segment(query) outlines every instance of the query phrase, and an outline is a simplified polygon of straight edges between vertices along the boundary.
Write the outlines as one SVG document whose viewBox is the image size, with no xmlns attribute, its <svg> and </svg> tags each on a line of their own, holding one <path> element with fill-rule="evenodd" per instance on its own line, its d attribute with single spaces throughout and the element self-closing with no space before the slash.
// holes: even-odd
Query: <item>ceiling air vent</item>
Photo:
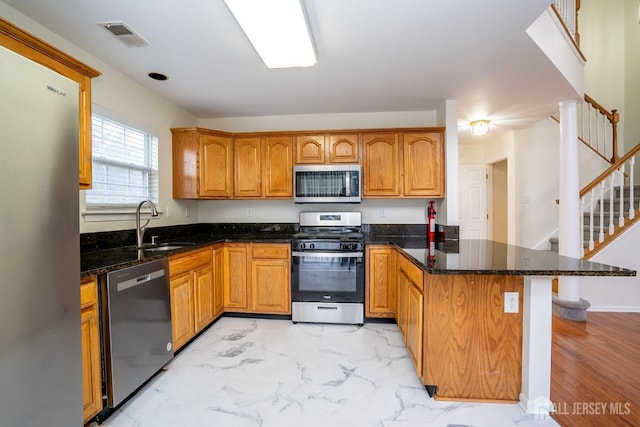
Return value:
<svg viewBox="0 0 640 427">
<path fill-rule="evenodd" d="M 102 27 L 114 36 L 128 47 L 136 47 L 149 46 L 149 43 L 136 33 L 123 22 L 109 22 L 107 23 L 98 23 L 98 25 Z"/>
</svg>

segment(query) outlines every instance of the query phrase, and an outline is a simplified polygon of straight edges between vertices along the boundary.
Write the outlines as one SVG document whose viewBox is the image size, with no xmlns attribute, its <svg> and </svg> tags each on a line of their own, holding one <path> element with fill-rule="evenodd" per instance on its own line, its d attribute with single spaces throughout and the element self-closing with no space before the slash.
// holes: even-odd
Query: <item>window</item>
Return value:
<svg viewBox="0 0 640 427">
<path fill-rule="evenodd" d="M 86 207 L 120 207 L 137 206 L 140 201 L 149 199 L 158 204 L 158 142 L 157 137 L 146 132 L 129 126 L 99 115 L 95 113 L 92 117 L 92 163 L 93 167 L 92 176 L 92 189 L 86 192 Z"/>
</svg>

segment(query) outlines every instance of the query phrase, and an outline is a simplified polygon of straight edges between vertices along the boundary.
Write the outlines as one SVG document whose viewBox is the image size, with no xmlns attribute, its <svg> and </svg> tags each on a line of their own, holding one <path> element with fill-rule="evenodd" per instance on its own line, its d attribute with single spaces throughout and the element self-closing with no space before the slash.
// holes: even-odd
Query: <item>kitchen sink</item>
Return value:
<svg viewBox="0 0 640 427">
<path fill-rule="evenodd" d="M 146 252 L 154 252 L 169 251 L 178 249 L 182 248 L 186 246 L 194 245 L 194 243 L 178 242 L 169 242 L 165 243 L 160 243 L 152 245 L 144 245 L 142 249 Z"/>
</svg>

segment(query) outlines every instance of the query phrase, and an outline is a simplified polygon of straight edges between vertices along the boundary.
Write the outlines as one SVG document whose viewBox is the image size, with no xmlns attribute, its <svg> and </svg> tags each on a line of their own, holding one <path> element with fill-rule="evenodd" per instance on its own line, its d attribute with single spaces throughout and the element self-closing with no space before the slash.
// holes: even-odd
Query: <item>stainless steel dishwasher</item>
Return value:
<svg viewBox="0 0 640 427">
<path fill-rule="evenodd" d="M 168 262 L 166 258 L 107 273 L 107 317 L 104 330 L 105 338 L 105 367 L 107 383 L 107 407 L 115 408 L 173 358 L 170 296 L 168 274 Z"/>
</svg>

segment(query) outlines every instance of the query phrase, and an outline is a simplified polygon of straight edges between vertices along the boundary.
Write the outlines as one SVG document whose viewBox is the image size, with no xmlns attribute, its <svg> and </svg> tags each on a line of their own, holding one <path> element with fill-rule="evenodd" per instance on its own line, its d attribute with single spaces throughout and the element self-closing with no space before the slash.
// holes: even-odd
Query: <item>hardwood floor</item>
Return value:
<svg viewBox="0 0 640 427">
<path fill-rule="evenodd" d="M 616 313 L 588 312 L 587 322 L 574 322 L 553 316 L 551 397 L 557 413 L 552 417 L 562 426 L 640 426 L 640 313 Z"/>
</svg>

